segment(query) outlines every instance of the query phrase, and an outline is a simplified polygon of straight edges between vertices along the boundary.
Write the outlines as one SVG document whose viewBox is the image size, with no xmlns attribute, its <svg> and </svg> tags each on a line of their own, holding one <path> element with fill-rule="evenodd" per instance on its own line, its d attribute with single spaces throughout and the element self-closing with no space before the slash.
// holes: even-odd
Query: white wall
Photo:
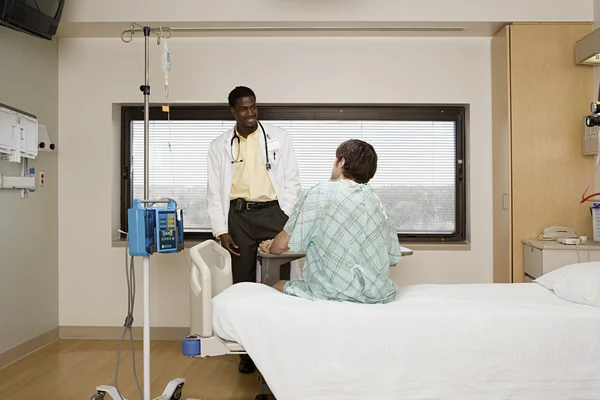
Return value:
<svg viewBox="0 0 600 400">
<path fill-rule="evenodd" d="M 593 100 L 594 101 L 599 99 L 600 79 L 600 66 L 592 66 L 594 73 L 594 79 L 593 96 L 590 100 L 590 104 Z M 600 0 L 593 0 L 594 14 L 594 22 L 593 29 L 600 29 Z M 597 174 L 595 178 L 594 184 L 590 188 L 587 193 L 587 195 L 600 191 L 600 174 Z M 593 200 L 597 201 L 597 198 L 592 199 Z M 596 191 L 592 192 L 593 188 Z M 590 171 L 590 175 L 591 173 L 594 171 Z"/>
<path fill-rule="evenodd" d="M 600 29 L 600 0 L 594 0 L 593 4 L 594 8 L 594 22 L 593 29 Z M 598 93 L 598 86 L 600 83 L 600 67 L 594 66 L 594 98 L 590 100 L 590 102 L 597 99 Z"/>
<path fill-rule="evenodd" d="M 171 101 L 225 103 L 227 94 L 237 84 L 249 85 L 257 92 L 259 102 L 295 102 L 426 103 L 435 102 L 470 104 L 469 146 L 470 232 L 472 242 L 471 251 L 421 251 L 403 261 L 393 276 L 399 283 L 436 282 L 492 282 L 492 216 L 490 38 L 443 39 L 391 38 L 245 38 L 188 38 L 170 40 L 173 57 L 171 77 Z M 127 309 L 126 282 L 124 268 L 125 248 L 111 246 L 115 216 L 119 209 L 118 196 L 119 131 L 113 121 L 113 103 L 139 103 L 144 101 L 138 86 L 143 83 L 144 47 L 142 39 L 126 44 L 117 39 L 68 39 L 60 41 L 59 102 L 60 143 L 59 174 L 60 326 L 122 326 Z M 152 257 L 152 325 L 181 327 L 189 324 L 188 259 L 181 255 Z M 159 103 L 165 99 L 161 89 L 160 48 L 153 44 L 151 62 L 152 101 Z M 136 307 L 136 325 L 142 325 L 141 260 L 137 260 L 138 292 Z"/>
<path fill-rule="evenodd" d="M 40 187 L 26 199 L 21 199 L 19 190 L 0 190 L 0 322 L 0 354 L 14 347 L 58 327 L 58 189 L 57 168 L 58 162 L 56 153 L 40 153 L 37 159 L 30 162 L 30 166 L 46 173 L 47 181 L 44 187 Z M 53 141 L 58 144 L 56 139 L 58 119 L 58 43 L 38 39 L 0 26 L 1 73 L 0 78 L 0 102 L 31 113 L 37 116 L 40 123 L 46 124 Z M 19 176 L 20 166 L 0 159 L 0 173 Z"/>
<path fill-rule="evenodd" d="M 151 21 L 178 22 L 192 21 L 201 22 L 229 21 L 233 23 L 239 21 L 275 21 L 279 22 L 292 21 L 411 21 L 415 22 L 428 21 L 500 22 L 534 21 L 545 22 L 572 21 L 593 21 L 593 0 L 548 1 L 544 0 L 422 0 L 416 2 L 412 0 L 256 0 L 250 3 L 246 0 L 233 0 L 218 2 L 207 0 L 102 0 L 80 0 L 75 2 L 68 2 L 64 14 L 64 23 L 131 22 Z"/>
</svg>

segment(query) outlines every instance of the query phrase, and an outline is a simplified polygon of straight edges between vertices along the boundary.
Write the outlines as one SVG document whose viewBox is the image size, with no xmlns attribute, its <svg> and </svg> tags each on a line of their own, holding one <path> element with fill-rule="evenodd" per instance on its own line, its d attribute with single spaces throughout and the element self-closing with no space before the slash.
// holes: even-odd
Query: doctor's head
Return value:
<svg viewBox="0 0 600 400">
<path fill-rule="evenodd" d="M 228 100 L 231 111 L 237 123 L 237 128 L 239 132 L 248 134 L 257 129 L 258 110 L 256 104 L 256 96 L 252 89 L 244 86 L 238 86 L 231 91 L 228 97 Z"/>
<path fill-rule="evenodd" d="M 376 173 L 378 157 L 373 147 L 368 143 L 357 139 L 353 139 L 344 142 L 336 149 L 336 155 L 331 177 L 332 180 L 343 178 L 350 179 L 358 183 L 368 183 Z"/>
</svg>

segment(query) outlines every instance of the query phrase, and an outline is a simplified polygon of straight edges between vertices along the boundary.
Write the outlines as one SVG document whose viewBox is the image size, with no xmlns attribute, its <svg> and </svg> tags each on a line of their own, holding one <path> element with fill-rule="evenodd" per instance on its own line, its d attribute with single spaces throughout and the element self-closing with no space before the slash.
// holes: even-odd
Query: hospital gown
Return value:
<svg viewBox="0 0 600 400">
<path fill-rule="evenodd" d="M 369 185 L 341 180 L 322 182 L 311 188 L 298 202 L 284 229 L 290 235 L 289 248 L 295 252 L 306 251 L 306 260 L 301 279 L 291 280 L 284 287 L 284 293 L 313 300 L 323 300 L 346 301 L 362 303 L 387 303 L 394 299 L 398 287 L 389 277 L 389 267 L 401 260 L 401 251 L 396 231 L 391 227 L 382 202 Z"/>
</svg>

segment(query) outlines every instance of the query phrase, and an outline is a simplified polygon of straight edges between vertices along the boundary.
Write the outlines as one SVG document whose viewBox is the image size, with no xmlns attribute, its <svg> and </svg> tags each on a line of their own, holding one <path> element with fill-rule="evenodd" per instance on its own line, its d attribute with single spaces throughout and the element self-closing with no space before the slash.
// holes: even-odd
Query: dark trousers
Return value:
<svg viewBox="0 0 600 400">
<path fill-rule="evenodd" d="M 283 228 L 288 218 L 275 201 L 273 204 L 260 209 L 250 210 L 236 211 L 231 203 L 231 205 L 228 217 L 228 231 L 231 236 L 238 247 L 237 252 L 240 256 L 232 255 L 232 267 L 233 283 L 246 282 L 256 282 L 256 267 L 258 246 L 262 241 L 274 238 Z"/>
<path fill-rule="evenodd" d="M 239 248 L 235 251 L 241 256 L 232 255 L 232 275 L 234 284 L 242 282 L 256 282 L 256 267 L 258 246 L 262 241 L 274 238 L 283 228 L 288 218 L 276 202 L 271 205 L 259 209 L 236 211 L 231 202 L 228 218 L 228 231 Z M 239 355 L 242 360 L 250 360 L 249 355 Z"/>
</svg>

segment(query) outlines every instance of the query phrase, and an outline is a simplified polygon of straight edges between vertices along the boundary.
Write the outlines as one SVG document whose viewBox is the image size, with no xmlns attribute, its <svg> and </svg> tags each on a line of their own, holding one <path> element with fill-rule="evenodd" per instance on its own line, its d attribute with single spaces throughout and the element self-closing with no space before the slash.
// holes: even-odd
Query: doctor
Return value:
<svg viewBox="0 0 600 400">
<path fill-rule="evenodd" d="M 233 115 L 236 121 L 235 127 L 225 132 L 210 144 L 208 156 L 208 178 L 207 193 L 208 211 L 211 229 L 214 236 L 220 239 L 220 244 L 232 254 L 232 267 L 233 283 L 246 282 L 256 282 L 257 245 L 264 240 L 272 238 L 283 229 L 297 201 L 301 187 L 295 154 L 289 135 L 284 129 L 259 122 L 255 93 L 248 87 L 238 86 L 229 93 L 228 101 Z M 240 373 L 252 373 L 256 367 L 248 357 L 242 357 L 239 367 Z"/>
</svg>

